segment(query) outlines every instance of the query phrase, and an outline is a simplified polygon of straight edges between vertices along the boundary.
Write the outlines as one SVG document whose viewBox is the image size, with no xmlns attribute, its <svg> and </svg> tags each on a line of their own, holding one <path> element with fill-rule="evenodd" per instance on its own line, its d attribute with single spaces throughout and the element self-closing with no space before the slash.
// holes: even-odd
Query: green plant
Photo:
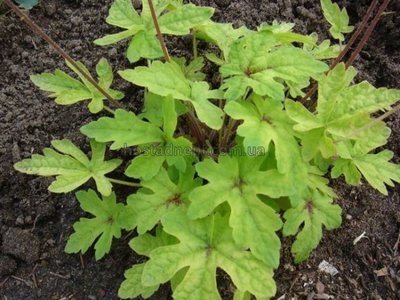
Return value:
<svg viewBox="0 0 400 300">
<path fill-rule="evenodd" d="M 341 208 L 333 202 L 336 196 L 329 186 L 329 177 L 335 178 L 343 175 L 348 184 L 359 185 L 363 176 L 380 193 L 387 194 L 386 185 L 391 186 L 400 181 L 400 167 L 390 162 L 393 154 L 387 150 L 376 153 L 376 149 L 386 144 L 391 131 L 380 118 L 374 119 L 371 114 L 387 109 L 400 99 L 400 90 L 376 88 L 366 82 L 352 84 L 357 71 L 340 63 L 330 71 L 324 60 L 337 57 L 341 47 L 324 40 L 320 45 L 316 34 L 306 36 L 292 32 L 293 24 L 282 23 L 264 24 L 255 30 L 210 21 L 214 10 L 172 0 L 150 1 L 144 1 L 141 16 L 136 12 L 129 0 L 114 0 L 107 22 L 125 30 L 95 41 L 100 45 L 108 45 L 131 37 L 127 55 L 131 62 L 148 59 L 147 65 L 117 72 L 122 78 L 145 89 L 143 113 L 137 114 L 121 108 L 114 111 L 103 104 L 109 94 L 115 101 L 124 98 L 122 93 L 111 89 L 113 77 L 111 66 L 102 58 L 96 69 L 101 90 L 86 78 L 90 72 L 80 63 L 80 70 L 69 63 L 69 67 L 80 77 L 79 81 L 59 70 L 52 74 L 33 75 L 33 82 L 56 98 L 57 103 L 67 105 L 90 99 L 89 110 L 96 114 L 104 109 L 110 114 L 83 126 L 80 131 L 91 139 L 91 160 L 69 140 L 55 141 L 51 144 L 57 151 L 45 148 L 44 153 L 16 163 L 15 168 L 24 173 L 58 177 L 49 190 L 61 193 L 71 191 L 93 178 L 102 199 L 93 190 L 76 192 L 77 198 L 83 210 L 95 217 L 82 219 L 74 225 L 74 231 L 66 246 L 67 253 L 85 253 L 94 243 L 96 260 L 110 251 L 113 238 L 120 238 L 122 230 L 136 230 L 138 234 L 130 243 L 132 250 L 150 259 L 127 270 L 118 295 L 123 298 L 149 297 L 163 284 L 170 281 L 175 299 L 220 299 L 215 279 L 217 267 L 223 269 L 231 278 L 236 287 L 235 299 L 270 298 L 277 292 L 272 271 L 279 266 L 281 242 L 277 232 L 281 230 L 284 236 L 296 236 L 292 251 L 296 264 L 304 261 L 321 241 L 323 228 L 334 229 L 341 225 Z M 170 57 L 161 34 L 184 35 L 193 34 L 194 60 Z M 112 151 L 135 146 L 138 154 L 124 171 L 129 181 L 104 176 L 120 166 L 121 159 L 103 160 L 107 143 Z M 332 26 L 332 36 L 342 42 L 342 34 L 350 31 L 347 14 L 329 1 L 322 1 L 325 14 Z M 219 71 L 221 82 L 210 87 L 203 72 L 204 59 L 198 56 L 197 39 L 216 45 L 220 51 L 204 54 Z M 309 86 L 312 79 L 318 82 L 318 97 L 315 111 L 307 109 L 297 98 L 305 96 L 303 90 Z M 113 183 L 140 188 L 124 201 L 117 201 L 112 188 Z"/>
</svg>

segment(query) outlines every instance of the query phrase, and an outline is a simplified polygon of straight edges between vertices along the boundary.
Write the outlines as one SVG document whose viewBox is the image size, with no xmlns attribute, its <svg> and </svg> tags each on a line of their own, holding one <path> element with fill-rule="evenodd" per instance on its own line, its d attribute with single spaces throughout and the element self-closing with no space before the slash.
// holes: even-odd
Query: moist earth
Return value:
<svg viewBox="0 0 400 300">
<path fill-rule="evenodd" d="M 50 194 L 47 190 L 50 179 L 32 177 L 17 173 L 12 167 L 13 163 L 34 153 L 38 153 L 54 139 L 69 138 L 88 152 L 88 142 L 79 132 L 79 127 L 93 119 L 84 104 L 67 107 L 57 106 L 28 80 L 31 74 L 50 72 L 57 68 L 66 69 L 62 59 L 10 12 L 5 11 L 3 6 L 0 17 L 0 204 L 0 298 L 10 300 L 34 299 L 118 299 L 117 290 L 123 279 L 124 270 L 145 259 L 131 252 L 128 242 L 131 237 L 128 232 L 118 241 L 114 242 L 112 252 L 97 263 L 91 250 L 83 256 L 65 254 L 63 250 L 74 222 L 84 215 L 73 194 Z M 281 266 L 274 275 L 278 285 L 277 299 L 400 299 L 400 271 L 399 241 L 400 219 L 399 187 L 391 188 L 388 196 L 382 196 L 365 184 L 359 187 L 349 187 L 340 179 L 331 183 L 339 195 L 338 203 L 343 207 L 343 224 L 340 229 L 326 233 L 319 247 L 305 263 L 295 265 L 290 254 L 291 239 L 283 239 Z M 94 46 L 93 40 L 115 30 L 104 22 L 112 0 L 97 1 L 91 0 L 42 0 L 39 5 L 29 12 L 30 16 L 75 59 L 81 61 L 91 70 L 102 56 L 108 58 L 116 71 L 130 67 L 124 55 L 126 44 L 122 42 L 115 46 L 102 48 Z M 255 28 L 263 22 L 277 20 L 295 22 L 297 31 L 303 33 L 319 32 L 321 38 L 326 38 L 328 27 L 322 16 L 318 0 L 264 0 L 260 1 L 240 0 L 197 0 L 192 3 L 212 6 L 216 8 L 215 20 Z M 366 80 L 377 86 L 400 88 L 400 2 L 393 0 L 355 64 L 359 71 L 357 81 Z M 137 89 L 117 78 L 115 86 L 126 93 L 125 105 L 135 111 L 140 109 L 142 93 Z M 395 162 L 400 163 L 400 123 L 398 114 L 387 121 L 393 132 L 387 147 L 395 153 Z M 359 23 L 371 2 L 343 0 L 338 2 L 347 8 L 353 24 Z M 226 274 L 220 271 L 217 278 L 223 299 L 231 299 L 234 288 Z M 174 54 L 188 54 L 190 39 L 168 39 L 168 45 Z M 340 272 L 333 277 L 318 270 L 318 265 L 326 260 Z M 165 285 L 152 299 L 171 299 L 170 289 Z M 127 195 L 129 189 L 118 189 L 119 195 Z M 354 240 L 364 233 L 365 237 L 354 244 Z M 134 1 L 136 6 L 140 8 L 140 1 Z M 129 159 L 129 153 L 122 153 Z"/>
</svg>

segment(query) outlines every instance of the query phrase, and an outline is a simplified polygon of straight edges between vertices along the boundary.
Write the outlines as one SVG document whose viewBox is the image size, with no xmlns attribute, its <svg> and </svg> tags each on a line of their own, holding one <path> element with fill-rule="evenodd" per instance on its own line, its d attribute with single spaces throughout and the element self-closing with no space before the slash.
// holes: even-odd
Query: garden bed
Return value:
<svg viewBox="0 0 400 300">
<path fill-rule="evenodd" d="M 88 142 L 79 132 L 79 127 L 93 119 L 84 104 L 61 108 L 36 88 L 29 79 L 29 75 L 51 71 L 57 68 L 66 69 L 63 60 L 11 13 L 0 16 L 0 104 L 0 244 L 0 299 L 14 300 L 27 299 L 118 299 L 117 292 L 125 269 L 144 258 L 134 255 L 128 245 L 129 233 L 115 243 L 110 254 L 97 263 L 91 251 L 82 256 L 65 254 L 63 250 L 73 225 L 83 214 L 72 192 L 65 195 L 50 194 L 47 190 L 49 180 L 22 175 L 13 170 L 13 163 L 40 151 L 56 138 L 68 138 L 87 150 Z M 348 187 L 341 180 L 332 182 L 343 210 L 343 224 L 341 228 L 325 234 L 320 246 L 304 264 L 295 265 L 289 252 L 290 240 L 284 240 L 281 265 L 275 276 L 278 286 L 277 299 L 285 294 L 286 299 L 322 299 L 323 295 L 329 295 L 336 299 L 398 299 L 400 287 L 400 198 L 399 187 L 391 189 L 388 197 L 383 196 L 366 185 L 355 188 Z M 84 0 L 80 1 L 42 0 L 40 5 L 30 12 L 31 17 L 75 59 L 83 62 L 91 70 L 102 56 L 108 58 L 116 71 L 130 66 L 124 54 L 126 48 L 123 42 L 117 46 L 101 48 L 94 45 L 93 40 L 113 31 L 104 21 L 111 1 Z M 254 1 L 250 0 L 197 0 L 192 3 L 216 7 L 215 20 L 253 27 L 275 19 L 296 23 L 296 31 L 304 33 L 318 32 L 323 38 L 328 29 L 317 1 L 301 0 Z M 366 79 L 376 86 L 400 88 L 400 5 L 394 0 L 354 65 L 360 72 L 356 80 Z M 116 86 L 127 94 L 124 103 L 135 111 L 141 107 L 141 95 L 138 89 L 118 79 Z M 395 162 L 400 163 L 400 117 L 392 116 L 387 122 L 394 132 L 387 147 L 395 153 Z M 354 25 L 364 16 L 370 1 L 344 1 L 339 3 L 347 8 Z M 172 54 L 191 48 L 191 40 L 176 39 L 167 41 Z M 224 299 L 230 299 L 234 288 L 222 271 L 218 278 Z M 338 269 L 339 273 L 333 276 L 320 272 L 317 267 L 324 259 Z M 152 299 L 172 299 L 169 287 L 163 287 Z M 353 241 L 364 232 L 366 236 L 354 245 Z M 125 195 L 129 189 L 118 189 L 118 193 Z"/>
</svg>

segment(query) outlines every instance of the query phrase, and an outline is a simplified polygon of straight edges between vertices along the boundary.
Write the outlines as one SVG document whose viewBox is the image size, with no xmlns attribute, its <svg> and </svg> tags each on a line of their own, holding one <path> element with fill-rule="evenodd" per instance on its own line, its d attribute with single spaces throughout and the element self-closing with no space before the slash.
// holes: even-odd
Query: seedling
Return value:
<svg viewBox="0 0 400 300">
<path fill-rule="evenodd" d="M 88 100 L 91 113 L 109 113 L 83 126 L 80 131 L 89 138 L 92 150 L 91 160 L 69 140 L 53 141 L 52 145 L 57 151 L 47 148 L 42 155 L 36 155 L 15 164 L 16 169 L 24 173 L 58 177 L 49 189 L 56 193 L 64 193 L 80 187 L 93 178 L 101 198 L 94 190 L 78 191 L 76 195 L 82 209 L 94 217 L 78 221 L 66 246 L 67 253 L 84 253 L 94 244 L 96 260 L 109 253 L 114 238 L 121 238 L 121 230 L 137 230 L 137 235 L 130 243 L 133 251 L 150 259 L 127 270 L 119 292 L 120 298 L 149 297 L 164 283 L 171 282 L 174 299 L 220 299 L 216 281 L 216 269 L 221 268 L 229 275 L 237 289 L 234 299 L 266 299 L 275 295 L 276 287 L 272 274 L 279 265 L 281 240 L 278 233 L 281 229 L 284 237 L 295 236 L 292 251 L 296 264 L 304 261 L 319 244 L 323 231 L 338 228 L 341 223 L 341 209 L 334 201 L 336 196 L 328 180 L 343 175 L 349 185 L 359 185 L 363 179 L 386 196 L 388 187 L 400 181 L 400 167 L 390 161 L 394 153 L 387 150 L 377 150 L 387 143 L 391 131 L 382 121 L 390 112 L 375 120 L 370 115 L 389 108 L 400 99 L 400 90 L 377 88 L 366 82 L 353 84 L 357 71 L 341 63 L 330 70 L 325 60 L 338 56 L 341 48 L 327 40 L 320 43 L 316 34 L 302 35 L 293 32 L 293 24 L 283 23 L 263 24 L 256 30 L 212 22 L 213 9 L 171 0 L 144 1 L 140 15 L 129 0 L 115 0 L 107 19 L 109 24 L 122 28 L 121 32 L 100 38 L 95 43 L 103 46 L 113 44 L 123 39 L 130 39 L 127 55 L 130 62 L 145 62 L 137 67 L 117 72 L 122 78 L 145 90 L 143 111 L 138 114 L 122 108 L 114 110 L 104 105 L 103 101 L 124 99 L 123 93 L 112 89 L 113 77 L 112 67 L 103 58 L 97 66 L 98 82 L 94 80 L 82 64 L 68 64 L 81 80 L 58 70 L 53 74 L 33 75 L 32 79 L 35 84 L 55 98 L 56 103 L 66 105 Z M 331 27 L 330 34 L 342 43 L 345 33 L 350 32 L 347 13 L 328 0 L 320 2 Z M 171 57 L 165 45 L 164 35 L 187 35 L 193 35 L 194 47 L 193 59 Z M 121 165 L 121 159 L 104 160 L 106 146 L 117 156 L 120 149 L 135 147 L 138 153 L 124 171 L 127 179 L 114 179 L 108 175 Z M 307 109 L 298 99 L 304 97 L 312 79 L 319 85 L 315 111 Z M 206 58 L 219 72 L 220 84 L 207 82 L 203 69 Z M 123 184 L 132 187 L 132 194 L 125 199 L 118 199 L 112 184 Z M 219 51 L 199 53 L 196 40 L 215 45 Z"/>
</svg>

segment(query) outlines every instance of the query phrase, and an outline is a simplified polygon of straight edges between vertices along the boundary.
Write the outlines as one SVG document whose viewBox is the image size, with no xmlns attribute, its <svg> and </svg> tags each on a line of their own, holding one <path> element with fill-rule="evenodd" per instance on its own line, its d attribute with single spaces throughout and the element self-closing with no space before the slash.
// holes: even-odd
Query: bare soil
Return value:
<svg viewBox="0 0 400 300">
<path fill-rule="evenodd" d="M 0 300 L 43 299 L 118 299 L 117 292 L 125 270 L 134 263 L 144 260 L 129 249 L 127 237 L 115 242 L 111 254 L 99 262 L 95 262 L 92 251 L 82 256 L 65 254 L 63 248 L 75 222 L 83 215 L 73 194 L 55 195 L 46 191 L 50 180 L 22 175 L 13 170 L 13 163 L 40 151 L 56 138 L 69 138 L 87 150 L 87 141 L 79 133 L 79 127 L 91 120 L 92 116 L 82 104 L 69 107 L 58 107 L 29 81 L 30 74 L 52 71 L 56 68 L 66 69 L 62 60 L 10 12 L 0 17 L 0 212 Z M 308 261 L 300 265 L 294 265 L 289 251 L 291 239 L 283 240 L 282 263 L 275 276 L 278 286 L 277 299 L 350 299 L 400 299 L 400 266 L 399 243 L 400 221 L 400 199 L 399 186 L 390 190 L 389 197 L 382 196 L 365 184 L 358 188 L 348 187 L 340 180 L 332 183 L 340 197 L 338 201 L 343 208 L 343 226 L 339 229 L 325 234 L 321 244 Z M 43 0 L 30 14 L 70 55 L 92 69 L 101 57 L 108 58 L 116 70 L 130 67 L 124 56 L 126 45 L 122 43 L 115 47 L 100 48 L 93 45 L 92 40 L 114 31 L 104 22 L 111 0 Z M 328 27 L 322 17 L 319 1 L 309 0 L 231 0 L 197 0 L 193 3 L 216 7 L 215 20 L 253 27 L 276 19 L 295 23 L 297 31 L 304 33 L 318 32 L 325 38 Z M 360 71 L 358 80 L 366 79 L 377 86 L 400 88 L 400 1 L 393 1 L 355 65 Z M 339 3 L 347 7 L 353 23 L 359 23 L 371 2 L 366 0 L 354 1 L 344 0 Z M 396 153 L 395 161 L 400 163 L 400 116 L 393 116 L 388 122 L 393 131 L 388 148 Z M 118 79 L 116 86 L 127 93 L 125 104 L 135 110 L 141 108 L 140 91 Z M 232 298 L 233 286 L 222 271 L 218 278 L 224 300 Z M 169 46 L 176 53 L 185 52 L 191 47 L 189 39 L 169 39 Z M 318 271 L 318 266 L 324 260 L 337 267 L 339 274 L 332 276 Z M 163 287 L 152 299 L 171 299 L 169 287 Z M 354 246 L 353 240 L 365 232 L 365 237 Z M 127 194 L 128 190 L 118 190 L 121 195 Z"/>
</svg>

